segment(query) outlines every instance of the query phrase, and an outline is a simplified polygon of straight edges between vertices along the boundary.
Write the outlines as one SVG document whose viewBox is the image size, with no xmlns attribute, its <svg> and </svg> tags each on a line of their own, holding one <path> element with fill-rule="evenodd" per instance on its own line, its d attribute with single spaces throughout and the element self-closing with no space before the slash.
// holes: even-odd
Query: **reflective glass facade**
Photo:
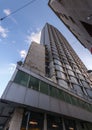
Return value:
<svg viewBox="0 0 92 130">
<path fill-rule="evenodd" d="M 45 82 L 30 75 L 24 72 L 19 70 L 16 75 L 14 81 L 16 83 L 25 86 L 23 87 L 27 87 L 34 90 L 50 96 L 55 98 L 59 100 L 62 100 L 68 103 L 82 108 L 88 111 L 92 112 L 92 105 L 87 102 L 83 102 L 85 101 L 78 99 L 80 98 L 77 98 L 74 96 L 66 92 L 61 89 L 55 87 Z M 77 88 L 77 87 L 78 86 L 74 87 Z M 25 79 L 26 76 L 26 81 Z"/>
</svg>

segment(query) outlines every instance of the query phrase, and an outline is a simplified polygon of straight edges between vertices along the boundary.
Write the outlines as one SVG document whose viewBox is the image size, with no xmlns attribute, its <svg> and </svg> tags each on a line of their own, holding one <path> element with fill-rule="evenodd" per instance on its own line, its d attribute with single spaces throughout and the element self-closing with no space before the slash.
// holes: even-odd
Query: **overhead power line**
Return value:
<svg viewBox="0 0 92 130">
<path fill-rule="evenodd" d="M 24 8 L 28 6 L 37 0 L 31 0 L 31 1 L 22 6 L 9 14 L 10 15 L 3 16 L 5 17 L 0 18 L 0 22 L 1 21 L 14 14 L 18 12 Z"/>
</svg>

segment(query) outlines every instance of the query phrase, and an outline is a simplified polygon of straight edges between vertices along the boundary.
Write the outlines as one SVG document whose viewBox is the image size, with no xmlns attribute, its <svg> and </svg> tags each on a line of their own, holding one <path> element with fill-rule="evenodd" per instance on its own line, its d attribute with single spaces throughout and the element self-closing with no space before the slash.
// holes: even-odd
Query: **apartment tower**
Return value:
<svg viewBox="0 0 92 130">
<path fill-rule="evenodd" d="M 50 7 L 58 17 L 65 25 L 73 34 L 80 42 L 80 43 L 92 53 L 92 1 L 90 0 L 86 0 L 82 1 L 78 0 L 49 0 L 49 5 Z"/>
<path fill-rule="evenodd" d="M 26 57 L 24 63 L 18 62 L 15 72 L 12 77 L 5 90 L 0 101 L 0 128 L 6 130 L 6 129 L 11 130 L 92 130 L 92 80 L 87 72 L 87 69 L 83 63 L 78 56 L 64 37 L 56 28 L 51 25 L 47 23 L 42 30 L 40 44 L 33 42 L 31 44 Z"/>
</svg>

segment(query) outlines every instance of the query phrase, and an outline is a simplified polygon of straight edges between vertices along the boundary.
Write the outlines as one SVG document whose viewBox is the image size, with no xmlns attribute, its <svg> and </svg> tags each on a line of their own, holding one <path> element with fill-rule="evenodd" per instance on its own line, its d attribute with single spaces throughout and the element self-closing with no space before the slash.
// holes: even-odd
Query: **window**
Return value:
<svg viewBox="0 0 92 130">
<path fill-rule="evenodd" d="M 64 121 L 65 125 L 65 129 L 68 130 L 77 130 L 76 127 L 76 122 L 75 121 L 71 119 L 66 119 L 65 117 Z"/>
<path fill-rule="evenodd" d="M 73 87 L 75 91 L 76 91 L 78 95 L 83 95 L 83 90 L 82 92 L 81 86 L 73 84 Z"/>
<path fill-rule="evenodd" d="M 77 105 L 78 107 L 78 102 L 77 98 L 76 98 L 72 96 L 71 97 L 71 101 L 73 105 Z"/>
<path fill-rule="evenodd" d="M 90 98 L 92 98 L 92 90 L 90 89 L 86 89 L 87 92 Z"/>
<path fill-rule="evenodd" d="M 74 24 L 75 24 L 75 23 L 74 19 L 70 16 L 69 17 Z"/>
<path fill-rule="evenodd" d="M 87 82 L 83 81 L 81 81 L 84 87 L 86 88 L 90 88 L 89 84 Z"/>
<path fill-rule="evenodd" d="M 61 90 L 60 91 L 59 89 L 58 94 L 59 99 L 64 100 L 65 100 L 64 92 Z"/>
<path fill-rule="evenodd" d="M 58 56 L 59 56 L 57 52 L 53 51 L 52 54 Z"/>
<path fill-rule="evenodd" d="M 58 56 L 54 54 L 53 53 L 53 57 L 54 59 L 58 59 L 59 61 L 59 56 Z"/>
<path fill-rule="evenodd" d="M 29 86 L 27 87 L 34 89 L 35 90 L 39 90 L 39 79 L 35 78 L 31 76 L 30 77 Z"/>
<path fill-rule="evenodd" d="M 47 115 L 47 130 L 62 130 L 63 129 L 62 126 L 62 121 L 60 117 L 49 115 Z"/>
<path fill-rule="evenodd" d="M 64 88 L 68 88 L 68 83 L 66 81 L 59 79 L 58 80 L 58 84 Z"/>
<path fill-rule="evenodd" d="M 21 128 L 20 130 L 27 130 L 25 129 L 32 130 L 43 130 L 43 128 L 44 122 L 43 124 L 44 117 L 42 113 L 35 112 L 31 111 L 32 112 L 28 111 L 25 111 L 23 117 Z"/>
<path fill-rule="evenodd" d="M 76 78 L 72 76 L 70 76 L 70 80 L 72 83 L 76 83 L 77 84 L 78 83 Z"/>
<path fill-rule="evenodd" d="M 78 74 L 78 76 L 79 78 L 84 80 L 84 77 L 80 74 Z"/>
<path fill-rule="evenodd" d="M 64 93 L 65 97 L 65 101 L 71 104 L 71 97 L 68 93 Z"/>
<path fill-rule="evenodd" d="M 59 65 L 61 65 L 61 62 L 60 61 L 55 59 L 54 62 Z"/>
<path fill-rule="evenodd" d="M 14 82 L 15 82 L 24 86 L 27 86 L 28 85 L 29 75 L 26 73 L 22 71 L 18 71 L 15 77 Z"/>
<path fill-rule="evenodd" d="M 57 78 L 66 79 L 65 74 L 63 72 L 57 71 L 56 70 L 57 76 Z"/>
<path fill-rule="evenodd" d="M 68 70 L 68 74 L 74 76 L 74 72 L 70 70 Z"/>
<path fill-rule="evenodd" d="M 56 70 L 61 71 L 63 71 L 63 68 L 61 66 L 57 65 L 55 65 Z"/>
<path fill-rule="evenodd" d="M 57 88 L 53 87 L 54 86 L 49 86 L 50 96 L 55 97 L 57 97 Z"/>
<path fill-rule="evenodd" d="M 87 23 L 82 21 L 80 21 L 81 23 L 84 27 L 90 36 L 92 37 L 92 24 Z"/>
<path fill-rule="evenodd" d="M 48 84 L 44 83 L 46 82 L 40 81 L 40 92 L 44 93 L 48 95 Z"/>
<path fill-rule="evenodd" d="M 70 65 L 66 64 L 66 68 L 71 69 L 72 69 Z"/>
<path fill-rule="evenodd" d="M 63 15 L 68 21 L 68 17 L 64 14 Z"/>
</svg>

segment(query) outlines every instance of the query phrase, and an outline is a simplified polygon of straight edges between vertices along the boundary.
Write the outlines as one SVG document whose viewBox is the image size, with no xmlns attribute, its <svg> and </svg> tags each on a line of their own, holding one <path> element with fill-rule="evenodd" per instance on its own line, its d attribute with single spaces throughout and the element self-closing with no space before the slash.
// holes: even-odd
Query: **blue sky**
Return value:
<svg viewBox="0 0 92 130">
<path fill-rule="evenodd" d="M 32 40 L 39 42 L 39 38 L 40 36 L 41 30 L 45 24 L 47 22 L 53 25 L 60 30 L 75 50 L 88 69 L 92 69 L 92 56 L 88 50 L 83 47 L 82 46 L 77 40 L 68 30 L 64 25 L 57 17 L 54 13 L 48 6 L 48 0 L 37 0 L 31 4 L 22 10 L 21 10 L 15 14 L 12 15 L 0 22 L 0 62 L 1 60 L 0 67 L 0 97 L 3 92 L 5 88 L 13 73 L 16 66 L 17 61 L 22 60 L 23 60 L 26 54 L 30 44 Z M 9 0 L 0 0 L 0 16 L 1 18 L 9 14 L 22 6 L 27 3 L 31 1 L 32 0 L 15 0 L 17 1 Z"/>
</svg>

